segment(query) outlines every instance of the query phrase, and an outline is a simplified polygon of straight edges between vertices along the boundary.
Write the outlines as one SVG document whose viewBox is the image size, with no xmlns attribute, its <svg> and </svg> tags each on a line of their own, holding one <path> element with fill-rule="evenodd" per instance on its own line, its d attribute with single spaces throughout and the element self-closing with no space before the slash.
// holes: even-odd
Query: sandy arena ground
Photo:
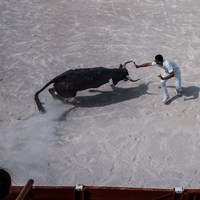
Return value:
<svg viewBox="0 0 200 200">
<path fill-rule="evenodd" d="M 24 185 L 31 177 L 37 186 L 48 185 L 73 186 L 78 184 L 102 186 L 161 188 L 171 189 L 175 187 L 181 187 L 189 189 L 200 188 L 200 111 L 199 98 L 200 82 L 199 51 L 200 41 L 200 1 L 192 0 L 163 0 L 159 1 L 147 0 L 95 0 L 1 0 L 0 5 L 0 130 L 0 166 L 9 170 L 13 179 L 13 185 Z M 170 79 L 167 84 L 171 100 L 165 106 L 162 102 L 163 97 L 161 92 L 159 74 L 165 72 L 156 67 L 135 69 L 132 63 L 127 65 L 131 79 L 141 78 L 138 83 L 121 82 L 114 88 L 111 82 L 97 89 L 86 90 L 78 93 L 74 104 L 65 104 L 52 98 L 47 89 L 40 94 L 41 101 L 45 102 L 46 114 L 39 114 L 34 101 L 34 94 L 53 78 L 66 70 L 85 67 L 95 67 L 102 66 L 110 68 L 118 68 L 119 64 L 129 60 L 134 60 L 138 64 L 152 62 L 156 54 L 163 54 L 164 58 L 171 59 L 179 65 L 182 72 L 182 84 L 184 92 L 181 97 L 175 96 L 174 91 L 174 78 Z"/>
</svg>

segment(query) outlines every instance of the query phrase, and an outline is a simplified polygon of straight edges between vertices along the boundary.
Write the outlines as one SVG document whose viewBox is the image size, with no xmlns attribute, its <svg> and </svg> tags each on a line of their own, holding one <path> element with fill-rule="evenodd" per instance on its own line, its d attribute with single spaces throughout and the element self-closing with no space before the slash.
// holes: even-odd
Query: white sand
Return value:
<svg viewBox="0 0 200 200">
<path fill-rule="evenodd" d="M 163 188 L 183 187 L 189 189 L 200 188 L 200 163 L 199 86 L 200 26 L 200 1 L 192 0 L 155 1 L 151 0 L 139 0 L 135 1 L 121 0 L 101 0 L 97 1 L 87 0 L 59 0 L 55 1 L 47 0 L 1 0 L 0 5 L 0 80 L 0 116 L 0 166 L 9 170 L 13 178 L 13 185 L 24 185 L 29 178 L 35 179 L 35 185 L 54 185 L 73 186 L 77 184 L 104 186 Z M 154 56 L 159 53 L 175 62 L 181 67 L 182 75 L 183 96 L 179 97 L 174 96 L 174 79 L 169 80 L 167 84 L 171 99 L 167 105 L 162 104 L 162 95 L 158 75 L 164 71 L 155 67 L 136 69 L 131 63 L 127 66 L 130 75 L 133 79 L 142 78 L 138 83 L 121 82 L 114 88 L 110 87 L 112 83 L 104 85 L 96 91 L 83 91 L 78 93 L 76 99 L 81 103 L 65 104 L 52 98 L 46 89 L 40 96 L 41 101 L 45 102 L 46 114 L 40 114 L 37 109 L 33 98 L 34 94 L 55 76 L 69 69 L 74 69 L 78 67 L 95 67 L 102 66 L 110 68 L 118 67 L 120 63 L 133 59 L 138 64 L 154 61 Z"/>
</svg>

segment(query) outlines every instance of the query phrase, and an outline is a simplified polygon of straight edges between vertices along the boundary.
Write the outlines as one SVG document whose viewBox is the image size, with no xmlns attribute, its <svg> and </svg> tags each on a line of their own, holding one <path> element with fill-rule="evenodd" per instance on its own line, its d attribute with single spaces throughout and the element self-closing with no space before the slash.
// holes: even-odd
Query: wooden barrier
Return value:
<svg viewBox="0 0 200 200">
<path fill-rule="evenodd" d="M 111 187 L 102 187 L 88 186 L 84 186 L 79 189 L 74 186 L 59 186 L 61 187 L 55 186 L 33 186 L 33 180 L 29 180 L 25 187 L 19 186 L 12 186 L 9 195 L 4 200 L 15 200 L 13 199 L 20 200 L 195 200 L 200 200 L 200 190 L 193 190 L 185 189 L 184 191 L 176 192 L 175 189 L 160 189 L 138 188 Z"/>
<path fill-rule="evenodd" d="M 53 186 L 55 187 L 48 186 L 46 187 L 37 186 L 33 187 L 33 199 L 36 200 L 41 200 L 39 199 L 46 200 L 75 200 L 75 187 L 59 187 Z"/>
<path fill-rule="evenodd" d="M 187 189 L 185 190 L 184 191 L 184 199 L 182 200 L 200 200 L 200 190 L 198 189 L 189 189 L 191 190 Z"/>
<path fill-rule="evenodd" d="M 84 187 L 84 200 L 122 200 L 120 199 L 132 200 L 174 200 L 175 191 L 174 190 L 156 189 L 147 189 L 127 188 L 122 188 L 108 187 L 102 188 L 104 187 Z"/>
</svg>

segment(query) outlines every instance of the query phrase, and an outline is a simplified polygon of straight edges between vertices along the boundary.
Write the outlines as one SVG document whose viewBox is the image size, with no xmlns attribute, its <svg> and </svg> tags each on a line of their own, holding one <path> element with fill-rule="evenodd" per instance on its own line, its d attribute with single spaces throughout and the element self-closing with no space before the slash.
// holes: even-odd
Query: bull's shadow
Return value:
<svg viewBox="0 0 200 200">
<path fill-rule="evenodd" d="M 66 120 L 66 117 L 69 112 L 78 107 L 101 107 L 106 106 L 112 104 L 114 104 L 140 97 L 141 96 L 147 94 L 151 94 L 147 92 L 149 87 L 149 84 L 152 82 L 150 82 L 146 84 L 140 84 L 140 85 L 136 87 L 127 88 L 123 88 L 115 87 L 112 83 L 111 87 L 112 89 L 111 91 L 93 90 L 89 90 L 89 92 L 98 93 L 98 94 L 90 96 L 79 96 L 75 97 L 74 101 L 70 102 L 68 101 L 65 103 L 70 104 L 75 106 L 69 110 L 65 112 L 60 116 L 59 120 L 62 121 Z"/>
<path fill-rule="evenodd" d="M 181 95 L 182 96 L 175 96 L 170 99 L 166 104 L 168 105 L 172 103 L 172 102 L 178 98 L 184 97 L 184 101 L 187 101 L 197 99 L 199 96 L 200 88 L 195 86 L 190 86 L 188 87 L 182 87 L 183 91 Z M 175 87 L 169 86 L 170 89 L 172 87 L 173 88 Z"/>
<path fill-rule="evenodd" d="M 75 101 L 69 102 L 67 102 L 77 107 L 100 107 L 107 106 L 107 105 L 119 103 L 125 101 L 136 98 L 138 98 L 142 95 L 147 94 L 149 94 L 148 91 L 149 84 L 152 82 L 150 82 L 146 84 L 140 84 L 139 86 L 135 87 L 127 88 L 123 88 L 117 87 L 112 84 L 111 86 L 112 90 L 111 91 L 93 90 L 89 90 L 89 92 L 98 93 L 98 94 L 90 96 L 77 96 L 75 99 Z"/>
</svg>

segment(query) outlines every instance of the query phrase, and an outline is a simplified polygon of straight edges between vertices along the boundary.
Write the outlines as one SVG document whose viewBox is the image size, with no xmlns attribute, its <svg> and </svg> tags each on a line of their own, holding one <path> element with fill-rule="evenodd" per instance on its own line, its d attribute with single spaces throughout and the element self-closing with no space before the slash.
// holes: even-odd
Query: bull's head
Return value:
<svg viewBox="0 0 200 200">
<path fill-rule="evenodd" d="M 120 69 L 120 73 L 116 74 L 118 75 L 112 78 L 112 80 L 114 85 L 116 85 L 119 81 L 123 80 L 126 81 L 128 80 L 132 82 L 135 82 L 141 79 L 134 80 L 129 77 L 128 70 L 126 68 L 126 64 L 131 63 L 129 62 L 134 62 L 132 61 L 128 61 L 126 62 L 122 65 L 123 64 L 120 64 L 119 69 Z"/>
</svg>

